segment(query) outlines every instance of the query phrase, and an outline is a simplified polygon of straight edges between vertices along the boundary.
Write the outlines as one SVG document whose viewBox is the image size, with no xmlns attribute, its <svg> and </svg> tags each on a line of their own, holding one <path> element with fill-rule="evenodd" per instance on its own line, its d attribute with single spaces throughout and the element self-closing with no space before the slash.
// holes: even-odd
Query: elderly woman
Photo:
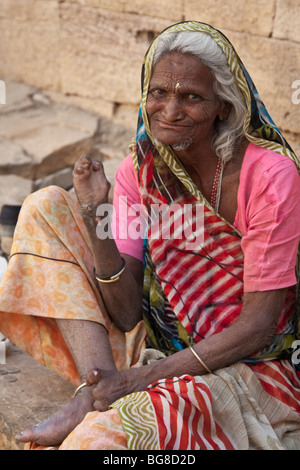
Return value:
<svg viewBox="0 0 300 470">
<path fill-rule="evenodd" d="M 86 157 L 79 158 L 74 167 L 74 186 L 78 200 L 58 188 L 51 187 L 31 195 L 24 203 L 16 230 L 8 271 L 1 287 L 0 330 L 37 359 L 77 385 L 76 396 L 47 421 L 18 435 L 17 440 L 29 443 L 26 448 L 93 449 L 300 449 L 300 401 L 299 378 L 292 361 L 293 343 L 299 332 L 296 307 L 297 281 L 296 268 L 300 229 L 300 189 L 297 159 L 267 113 L 249 76 L 229 41 L 212 27 L 198 22 L 185 22 L 169 27 L 156 38 L 146 54 L 142 76 L 143 87 L 137 134 L 129 155 L 122 163 L 117 173 L 114 197 L 115 219 L 113 236 L 107 234 L 108 223 L 106 215 L 109 187 L 101 164 Z M 133 207 L 142 207 L 146 226 L 145 233 Z"/>
</svg>

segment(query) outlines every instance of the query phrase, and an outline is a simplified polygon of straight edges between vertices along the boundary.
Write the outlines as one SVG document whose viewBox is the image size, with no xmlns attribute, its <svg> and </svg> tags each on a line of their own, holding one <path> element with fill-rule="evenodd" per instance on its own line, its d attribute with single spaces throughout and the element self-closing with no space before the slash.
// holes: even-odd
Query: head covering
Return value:
<svg viewBox="0 0 300 470">
<path fill-rule="evenodd" d="M 161 157 L 172 170 L 184 183 L 198 199 L 202 199 L 197 188 L 191 182 L 182 166 L 172 151 L 169 146 L 157 143 L 152 137 L 148 121 L 146 110 L 146 103 L 151 76 L 153 59 L 157 44 L 163 36 L 171 33 L 189 31 L 206 33 L 210 35 L 222 50 L 226 57 L 229 66 L 245 99 L 247 107 L 247 113 L 244 125 L 244 134 L 247 139 L 257 145 L 271 150 L 280 154 L 285 155 L 294 161 L 300 171 L 300 162 L 288 143 L 270 116 L 251 78 L 233 46 L 223 33 L 207 24 L 195 21 L 186 21 L 170 26 L 158 35 L 149 48 L 145 56 L 142 69 L 142 95 L 136 137 L 131 146 L 134 156 L 134 162 L 136 166 L 146 152 L 159 153 Z"/>
</svg>

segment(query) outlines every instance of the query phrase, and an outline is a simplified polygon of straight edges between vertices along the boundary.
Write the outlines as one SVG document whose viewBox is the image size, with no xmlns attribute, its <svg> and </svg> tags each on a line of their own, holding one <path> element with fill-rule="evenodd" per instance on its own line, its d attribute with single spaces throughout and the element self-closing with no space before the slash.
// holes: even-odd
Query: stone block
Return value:
<svg viewBox="0 0 300 470">
<path fill-rule="evenodd" d="M 1 236 L 1 251 L 7 256 L 11 255 L 10 254 L 13 242 L 13 237 L 11 236 Z"/>
<path fill-rule="evenodd" d="M 0 106 L 0 114 L 5 114 L 16 110 L 21 111 L 29 107 L 33 106 L 33 102 L 31 98 L 32 94 L 35 92 L 35 88 L 31 86 L 27 85 L 23 83 L 18 83 L 11 80 L 5 79 L 6 93 L 6 104 Z"/>
<path fill-rule="evenodd" d="M 137 109 L 135 115 L 135 119 L 132 118 L 132 113 L 129 107 L 124 107 L 121 113 L 117 112 L 112 120 L 101 119 L 100 134 L 99 141 L 96 145 L 96 148 L 101 158 L 101 160 L 109 158 L 123 158 L 129 154 L 129 145 L 136 132 Z"/>
<path fill-rule="evenodd" d="M 137 126 L 138 115 L 138 111 L 139 105 L 134 106 L 132 105 L 121 105 L 117 107 L 115 107 L 115 112 L 113 118 L 113 122 L 127 127 L 134 130 L 135 133 Z"/>
<path fill-rule="evenodd" d="M 28 179 L 15 175 L 0 175 L 0 206 L 6 205 L 21 205 L 25 199 L 32 191 L 32 181 Z"/>
<path fill-rule="evenodd" d="M 59 25 L 58 2 L 55 0 L 44 1 L 40 0 L 15 0 L 12 2 L 9 0 L 1 0 L 0 31 L 1 31 L 0 52 L 0 75 L 30 84 L 51 89 L 60 89 L 59 60 Z"/>
<path fill-rule="evenodd" d="M 39 180 L 34 181 L 33 187 L 33 191 L 35 191 L 51 185 L 59 186 L 64 189 L 68 190 L 72 187 L 73 183 L 73 168 L 69 167 L 70 168 L 64 168 L 56 172 L 49 174 L 43 178 L 37 179 Z"/>
<path fill-rule="evenodd" d="M 54 102 L 68 104 L 68 105 L 78 107 L 90 112 L 95 113 L 102 117 L 109 119 L 113 119 L 115 105 L 111 102 L 104 99 L 99 98 L 95 97 L 84 97 L 76 95 L 66 94 L 50 90 L 45 90 L 46 95 Z"/>
<path fill-rule="evenodd" d="M 99 119 L 97 115 L 85 111 L 79 108 L 67 106 L 69 105 L 52 103 L 48 106 L 38 106 L 26 109 L 21 112 L 14 112 L 3 115 L 0 115 L 0 134 L 3 138 L 13 140 L 14 144 L 23 150 L 31 158 L 31 164 L 18 173 L 27 178 L 37 179 L 68 166 L 72 165 L 81 153 L 89 153 L 93 147 Z"/>
<path fill-rule="evenodd" d="M 151 17 L 164 18 L 171 20 L 180 21 L 183 16 L 183 9 L 182 0 L 151 0 L 151 2 L 143 0 L 74 0 L 78 3 L 85 5 L 121 12 L 134 13 L 140 15 L 146 15 Z"/>
<path fill-rule="evenodd" d="M 284 131 L 284 135 L 288 142 L 291 147 L 296 155 L 298 156 L 298 157 L 300 161 L 300 134 L 293 134 L 287 131 Z"/>
<path fill-rule="evenodd" d="M 275 38 L 286 39 L 296 42 L 300 43 L 300 5 L 299 0 L 277 0 L 276 16 L 274 22 L 274 30 L 273 35 Z"/>
<path fill-rule="evenodd" d="M 275 13 L 276 1 L 274 0 L 210 0 L 188 0 L 184 2 L 184 16 L 186 20 L 195 20 L 209 24 L 219 29 L 225 28 L 233 31 L 246 32 L 253 34 L 267 37 L 271 34 L 273 26 L 273 18 Z"/>
<path fill-rule="evenodd" d="M 300 105 L 296 105 L 292 103 L 292 94 L 295 90 L 292 89 L 292 84 L 299 76 L 300 51 L 299 44 L 271 38 L 264 38 L 244 33 L 239 33 L 227 30 L 222 31 L 233 44 L 251 76 L 271 116 L 277 125 L 283 130 L 287 130 L 293 133 L 299 134 L 300 110 Z"/>
<path fill-rule="evenodd" d="M 62 89 L 64 93 L 73 94 L 91 98 L 99 98 L 118 103 L 138 104 L 140 100 L 140 76 L 143 59 L 149 45 L 150 39 L 168 25 L 169 21 L 119 12 L 72 3 L 62 3 L 60 7 L 62 27 L 61 36 L 61 67 Z"/>
<path fill-rule="evenodd" d="M 32 156 L 34 165 L 42 165 L 47 160 L 51 159 L 54 165 L 48 164 L 49 168 L 54 167 L 61 166 L 62 161 L 55 163 L 55 157 L 62 159 L 62 156 L 67 156 L 71 149 L 71 147 L 75 149 L 82 142 L 83 146 L 91 148 L 92 143 L 88 144 L 91 136 L 86 132 L 58 123 L 53 123 L 28 132 L 26 135 L 16 137 L 16 142 L 18 143 Z"/>
<path fill-rule="evenodd" d="M 33 359 L 9 341 L 6 347 L 6 364 L 1 366 L 1 369 L 8 370 L 19 370 L 14 374 L 9 374 L 15 378 L 14 382 L 5 380 L 6 375 L 0 375 L 0 450 L 23 450 L 24 444 L 15 441 L 14 437 L 18 432 L 42 422 L 48 418 L 53 414 L 70 399 L 75 390 L 75 386 L 60 377 L 50 370 Z"/>
<path fill-rule="evenodd" d="M 30 167 L 32 162 L 31 158 L 25 153 L 21 146 L 14 142 L 5 138 L 0 138 L 0 174 L 15 173 L 20 173 Z"/>
<path fill-rule="evenodd" d="M 109 202 L 112 203 L 113 199 L 113 193 L 115 182 L 115 178 L 117 170 L 122 161 L 122 159 L 118 158 L 110 158 L 112 159 L 105 160 L 103 161 L 103 165 L 106 177 L 111 184 L 111 186 L 108 198 Z"/>
</svg>

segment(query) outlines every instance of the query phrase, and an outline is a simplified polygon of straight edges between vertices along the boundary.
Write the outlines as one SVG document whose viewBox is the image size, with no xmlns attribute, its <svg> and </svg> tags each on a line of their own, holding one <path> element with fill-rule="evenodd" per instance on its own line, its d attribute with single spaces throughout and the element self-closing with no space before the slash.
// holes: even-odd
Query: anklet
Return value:
<svg viewBox="0 0 300 470">
<path fill-rule="evenodd" d="M 87 383 L 85 382 L 84 382 L 79 386 L 77 387 L 73 395 L 73 398 L 75 398 L 81 389 L 85 387 L 86 385 L 87 387 Z"/>
</svg>

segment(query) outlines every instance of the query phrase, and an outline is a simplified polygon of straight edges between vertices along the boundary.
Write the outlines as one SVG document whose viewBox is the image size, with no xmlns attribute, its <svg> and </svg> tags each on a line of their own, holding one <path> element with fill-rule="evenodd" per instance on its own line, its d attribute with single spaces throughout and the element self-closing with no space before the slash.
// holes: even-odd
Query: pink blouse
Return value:
<svg viewBox="0 0 300 470">
<path fill-rule="evenodd" d="M 242 235 L 241 245 L 244 256 L 244 291 L 248 292 L 272 290 L 296 285 L 295 269 L 300 233 L 300 177 L 295 164 L 288 158 L 250 143 L 246 151 L 241 169 L 238 196 L 238 208 L 235 219 L 234 225 Z M 123 161 L 117 171 L 114 192 L 115 240 L 120 252 L 134 257 L 142 261 L 143 245 L 143 236 L 137 237 L 128 235 L 128 228 L 132 224 L 138 224 L 135 210 L 130 215 L 130 206 L 141 203 L 137 177 L 130 154 Z M 137 226 L 131 233 L 137 233 Z"/>
</svg>

